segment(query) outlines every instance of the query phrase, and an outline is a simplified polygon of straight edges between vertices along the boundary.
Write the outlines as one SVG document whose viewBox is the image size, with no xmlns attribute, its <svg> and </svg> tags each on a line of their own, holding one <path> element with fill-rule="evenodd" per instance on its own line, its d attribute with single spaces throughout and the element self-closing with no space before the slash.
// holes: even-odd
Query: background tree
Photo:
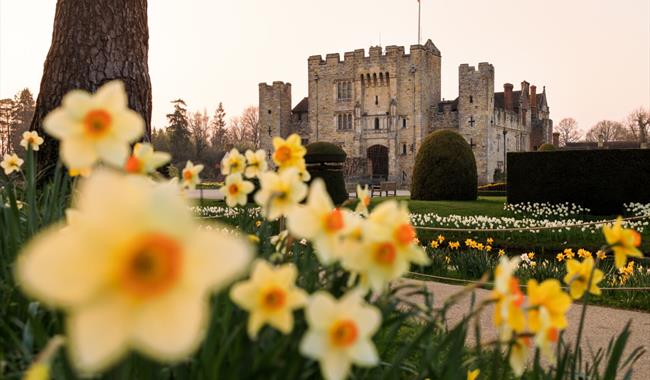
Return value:
<svg viewBox="0 0 650 380">
<path fill-rule="evenodd" d="M 94 91 L 105 82 L 115 79 L 123 80 L 128 94 L 129 106 L 142 115 L 146 123 L 146 140 L 150 138 L 151 102 L 151 85 L 148 68 L 148 47 L 147 0 L 57 0 L 51 45 L 46 59 L 34 116 L 29 129 L 41 131 L 43 118 L 53 109 L 59 106 L 64 95 L 69 91 L 76 88 Z M 43 146 L 39 158 L 42 164 L 53 164 L 58 158 L 58 143 L 50 138 Z"/>
<path fill-rule="evenodd" d="M 622 123 L 609 120 L 601 120 L 586 133 L 586 141 L 598 142 L 601 135 L 604 142 L 629 140 L 630 135 Z"/>
<path fill-rule="evenodd" d="M 35 102 L 32 94 L 28 88 L 25 88 L 15 95 L 11 112 L 11 122 L 10 143 L 13 151 L 17 151 L 19 147 L 23 132 L 28 131 L 35 111 Z"/>
<path fill-rule="evenodd" d="M 561 146 L 565 146 L 567 143 L 579 141 L 581 137 L 581 133 L 578 128 L 578 125 L 576 120 L 572 118 L 565 118 L 560 121 L 558 125 L 554 128 L 556 132 L 560 133 L 559 142 Z"/>
<path fill-rule="evenodd" d="M 191 135 L 187 115 L 186 103 L 181 99 L 177 99 L 171 102 L 174 108 L 173 113 L 166 115 L 168 122 L 167 131 L 166 131 L 169 141 L 169 152 L 172 155 L 174 162 L 184 161 L 191 158 L 192 146 L 190 139 Z"/>
<path fill-rule="evenodd" d="M 11 152 L 11 123 L 12 111 L 14 107 L 13 99 L 10 98 L 0 99 L 0 157 Z"/>
<path fill-rule="evenodd" d="M 209 118 L 204 109 L 203 113 L 197 112 L 192 113 L 189 123 L 191 135 L 195 153 L 196 161 L 202 162 L 205 155 L 205 153 L 209 146 Z"/>
<path fill-rule="evenodd" d="M 248 106 L 242 113 L 240 120 L 246 139 L 251 143 L 251 148 L 258 149 L 260 146 L 259 114 L 259 110 L 257 106 Z"/>
<path fill-rule="evenodd" d="M 241 151 L 250 148 L 251 143 L 247 139 L 247 132 L 243 123 L 241 117 L 235 116 L 229 119 L 228 126 L 228 139 L 230 143 L 229 145 L 238 149 Z"/>
<path fill-rule="evenodd" d="M 225 151 L 227 149 L 228 141 L 228 131 L 226 121 L 226 113 L 221 102 L 220 102 L 209 125 L 210 133 L 210 144 L 213 149 Z"/>
<path fill-rule="evenodd" d="M 632 136 L 640 143 L 643 148 L 647 147 L 648 134 L 650 131 L 650 109 L 645 109 L 641 107 L 630 113 L 627 117 L 625 121 L 625 125 Z"/>
</svg>

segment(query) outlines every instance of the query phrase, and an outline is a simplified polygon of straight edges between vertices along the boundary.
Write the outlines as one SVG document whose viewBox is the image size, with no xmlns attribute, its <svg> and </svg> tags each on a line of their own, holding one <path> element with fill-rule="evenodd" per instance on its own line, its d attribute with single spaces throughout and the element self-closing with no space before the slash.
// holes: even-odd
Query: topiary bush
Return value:
<svg viewBox="0 0 650 380">
<path fill-rule="evenodd" d="M 333 202 L 338 206 L 348 199 L 349 196 L 346 189 L 343 173 L 343 165 L 347 156 L 344 150 L 338 146 L 334 144 L 326 142 L 316 142 L 306 146 L 307 152 L 305 156 L 305 161 L 307 165 L 307 169 L 311 176 L 312 181 L 316 178 L 322 178 L 325 183 L 327 191 Z"/>
<path fill-rule="evenodd" d="M 477 171 L 475 159 L 471 148 L 462 136 L 455 132 L 447 130 L 440 130 L 432 133 L 426 137 L 418 151 L 416 157 L 412 180 L 411 193 L 411 198 L 415 200 L 475 200 L 477 196 Z"/>
<path fill-rule="evenodd" d="M 546 151 L 555 151 L 556 149 L 556 148 L 553 144 L 547 143 L 543 143 L 538 149 L 539 152 Z"/>
</svg>

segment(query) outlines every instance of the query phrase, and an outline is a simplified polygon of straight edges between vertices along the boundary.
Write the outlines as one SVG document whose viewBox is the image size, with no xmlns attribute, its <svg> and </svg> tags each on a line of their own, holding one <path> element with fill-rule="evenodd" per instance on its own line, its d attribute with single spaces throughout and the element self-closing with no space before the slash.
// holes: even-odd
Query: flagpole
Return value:
<svg viewBox="0 0 650 380">
<path fill-rule="evenodd" d="M 420 25 L 421 19 L 421 0 L 418 0 L 418 44 L 421 44 L 421 29 Z"/>
</svg>

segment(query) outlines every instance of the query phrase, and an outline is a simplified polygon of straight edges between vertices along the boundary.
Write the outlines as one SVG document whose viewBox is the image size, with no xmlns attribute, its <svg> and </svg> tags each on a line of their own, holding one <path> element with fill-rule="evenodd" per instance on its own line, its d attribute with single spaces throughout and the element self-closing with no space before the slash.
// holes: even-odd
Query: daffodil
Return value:
<svg viewBox="0 0 650 380">
<path fill-rule="evenodd" d="M 226 153 L 221 162 L 221 173 L 226 176 L 232 174 L 239 173 L 244 174 L 246 167 L 246 157 L 240 153 L 237 149 L 233 148 L 230 152 Z"/>
<path fill-rule="evenodd" d="M 195 189 L 197 184 L 201 182 L 199 175 L 199 173 L 203 170 L 204 166 L 200 164 L 195 166 L 191 161 L 187 161 L 186 165 L 182 172 L 182 187 L 189 189 Z"/>
<path fill-rule="evenodd" d="M 564 329 L 567 325 L 566 313 L 570 307 L 571 303 L 571 298 L 562 290 L 560 282 L 555 279 L 547 279 L 540 284 L 535 280 L 529 280 L 527 285 L 528 289 L 528 301 L 529 307 L 528 316 L 529 328 L 534 332 L 541 330 L 540 313 L 542 309 L 546 311 L 550 320 L 551 326 L 560 329 Z"/>
<path fill-rule="evenodd" d="M 437 239 L 439 243 L 440 242 L 441 243 L 445 241 L 445 237 L 442 235 L 438 235 Z"/>
<path fill-rule="evenodd" d="M 411 263 L 425 266 L 429 261 L 423 249 L 416 243 L 416 232 L 411 224 L 408 210 L 404 204 L 399 204 L 394 201 L 386 201 L 376 207 L 363 224 L 363 248 L 355 252 L 347 252 L 342 257 L 342 265 L 347 269 L 360 275 L 362 288 L 370 287 L 377 292 L 381 292 L 386 284 L 408 271 Z"/>
<path fill-rule="evenodd" d="M 520 337 L 515 340 L 510 350 L 509 363 L 512 369 L 515 376 L 520 377 L 524 373 L 530 352 L 531 343 L 530 338 L 526 337 Z"/>
<path fill-rule="evenodd" d="M 27 150 L 30 146 L 33 151 L 38 151 L 41 144 L 43 144 L 44 140 L 42 137 L 40 137 L 36 131 L 26 131 L 22 133 L 22 138 L 19 144 Z"/>
<path fill-rule="evenodd" d="M 435 249 L 439 247 L 439 244 L 437 240 L 432 240 L 430 244 L 431 247 Z"/>
<path fill-rule="evenodd" d="M 230 295 L 231 299 L 239 306 L 250 313 L 247 327 L 249 336 L 254 339 L 262 327 L 267 323 L 285 334 L 291 332 L 294 323 L 293 314 L 294 310 L 301 308 L 307 303 L 307 295 L 305 291 L 295 286 L 297 275 L 297 268 L 292 264 L 286 264 L 274 268 L 263 260 L 259 260 L 254 263 L 251 276 L 249 280 L 235 284 L 231 290 Z"/>
<path fill-rule="evenodd" d="M 475 369 L 471 371 L 468 370 L 467 373 L 467 380 L 476 380 L 478 377 L 480 373 L 480 369 Z"/>
<path fill-rule="evenodd" d="M 354 211 L 360 214 L 366 216 L 368 215 L 368 207 L 370 203 L 371 198 L 369 189 L 367 185 L 362 188 L 359 184 L 356 188 L 357 197 L 359 200 Z"/>
<path fill-rule="evenodd" d="M 72 90 L 64 96 L 60 107 L 49 113 L 43 121 L 43 128 L 50 135 L 61 141 L 60 152 L 62 161 L 70 168 L 90 168 L 99 160 L 117 167 L 122 167 L 129 154 L 130 144 L 140 138 L 144 132 L 144 120 L 138 113 L 128 108 L 127 94 L 121 81 L 111 81 L 100 87 L 94 95 L 82 90 Z"/>
<path fill-rule="evenodd" d="M 261 188 L 256 193 L 254 198 L 257 204 L 261 206 L 262 212 L 265 217 L 270 220 L 274 220 L 281 216 L 285 216 L 303 200 L 307 194 L 307 186 L 302 182 L 298 176 L 298 172 L 294 169 L 289 169 L 280 173 L 270 172 L 262 173 L 259 178 Z"/>
<path fill-rule="evenodd" d="M 328 194 L 323 179 L 317 178 L 311 185 L 306 205 L 297 205 L 287 214 L 287 225 L 291 233 L 297 237 L 311 240 L 314 244 L 315 252 L 321 262 L 325 265 L 332 263 L 341 249 L 341 239 L 348 226 L 348 222 L 351 217 L 347 209 L 335 208 Z"/>
<path fill-rule="evenodd" d="M 268 164 L 266 158 L 266 151 L 260 149 L 254 152 L 252 150 L 248 150 L 245 152 L 246 162 L 245 176 L 248 178 L 253 178 L 258 176 L 262 173 L 268 170 Z"/>
<path fill-rule="evenodd" d="M 593 258 L 589 257 L 581 262 L 571 259 L 566 262 L 567 268 L 567 273 L 564 278 L 564 282 L 569 285 L 571 297 L 575 299 L 581 298 L 587 289 L 589 278 L 594 267 L 594 262 Z M 592 281 L 589 290 L 590 293 L 596 295 L 600 295 L 601 291 L 598 286 L 598 283 L 605 277 L 602 271 L 596 268 L 594 271 Z"/>
<path fill-rule="evenodd" d="M 137 174 L 145 174 L 154 172 L 159 167 L 165 164 L 171 160 L 171 154 L 164 152 L 156 152 L 151 144 L 147 143 L 136 143 L 133 149 L 132 155 L 127 160 L 124 166 L 126 172 Z"/>
<path fill-rule="evenodd" d="M 513 331 L 519 333 L 524 331 L 525 327 L 525 316 L 522 307 L 525 299 L 520 287 L 518 279 L 514 277 L 514 273 L 518 267 L 519 263 L 519 258 L 508 259 L 504 256 L 501 257 L 494 274 L 495 278 L 495 285 L 492 293 L 492 297 L 496 302 L 493 319 L 495 324 L 499 330 L 500 338 L 504 341 L 509 340 L 512 336 Z"/>
<path fill-rule="evenodd" d="M 627 256 L 640 257 L 644 256 L 638 248 L 641 242 L 641 236 L 638 232 L 631 229 L 622 228 L 622 218 L 619 216 L 613 226 L 607 225 L 603 225 L 603 232 L 608 243 L 611 247 L 614 253 L 616 267 L 620 268 L 625 266 L 627 261 Z"/>
<path fill-rule="evenodd" d="M 306 309 L 306 319 L 309 327 L 300 344 L 300 351 L 303 355 L 319 361 L 322 375 L 326 380 L 343 380 L 349 372 L 352 364 L 367 367 L 376 365 L 379 360 L 377 352 L 371 338 L 380 326 L 381 320 L 381 315 L 378 309 L 364 302 L 359 292 L 352 291 L 346 294 L 338 302 L 327 292 L 319 291 L 312 296 Z"/>
<path fill-rule="evenodd" d="M 92 169 L 87 167 L 88 168 L 69 168 L 68 171 L 70 177 L 77 177 L 79 176 L 84 177 L 88 177 L 92 173 Z"/>
<path fill-rule="evenodd" d="M 554 349 L 559 339 L 559 333 L 561 329 L 555 326 L 552 322 L 552 318 L 546 308 L 543 307 L 539 309 L 536 319 L 537 327 L 534 339 L 535 345 L 539 348 L 542 355 L 550 361 L 554 361 Z"/>
<path fill-rule="evenodd" d="M 224 195 L 226 203 L 229 207 L 234 207 L 238 205 L 246 206 L 248 194 L 254 190 L 254 186 L 251 182 L 243 180 L 241 173 L 235 173 L 227 176 L 225 180 L 224 186 L 220 188 L 220 192 Z"/>
<path fill-rule="evenodd" d="M 605 259 L 607 256 L 605 251 L 599 250 L 596 253 L 597 256 L 600 261 L 605 260 Z"/>
<path fill-rule="evenodd" d="M 306 153 L 306 149 L 302 145 L 300 136 L 297 134 L 291 134 L 286 140 L 279 137 L 274 137 L 272 143 L 273 143 L 274 151 L 272 157 L 273 160 L 280 170 L 292 167 L 298 169 L 299 171 L 304 168 L 304 156 Z"/>
<path fill-rule="evenodd" d="M 167 362 L 183 360 L 195 350 L 203 339 L 209 319 L 211 294 L 227 285 L 246 269 L 252 256 L 251 248 L 243 238 L 224 232 L 199 228 L 178 188 L 169 183 L 157 184 L 142 176 L 132 176 L 99 169 L 82 182 L 74 202 L 75 220 L 63 228 L 55 226 L 37 235 L 20 253 L 15 267 L 16 281 L 27 294 L 50 306 L 62 309 L 65 315 L 67 342 L 73 363 L 82 374 L 97 374 L 122 358 L 131 348 L 152 358 Z"/>
<path fill-rule="evenodd" d="M 556 255 L 556 259 L 558 262 L 562 262 L 563 261 L 565 257 L 564 257 L 563 253 L 559 253 Z"/>
<path fill-rule="evenodd" d="M 21 170 L 20 168 L 24 162 L 24 160 L 20 158 L 14 153 L 10 155 L 8 154 L 4 154 L 4 159 L 0 162 L 0 166 L 4 171 L 5 175 L 9 175 L 15 171 L 17 172 Z"/>
<path fill-rule="evenodd" d="M 498 256 L 500 257 L 505 256 L 506 252 L 504 251 L 506 250 L 500 249 L 498 251 Z"/>
</svg>

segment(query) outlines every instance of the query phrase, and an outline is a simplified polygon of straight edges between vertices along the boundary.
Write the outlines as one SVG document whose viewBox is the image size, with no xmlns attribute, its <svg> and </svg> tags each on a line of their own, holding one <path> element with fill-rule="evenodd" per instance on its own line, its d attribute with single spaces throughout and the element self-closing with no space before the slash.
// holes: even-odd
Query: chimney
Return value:
<svg viewBox="0 0 650 380">
<path fill-rule="evenodd" d="M 505 83 L 504 86 L 504 106 L 506 111 L 513 111 L 513 85 L 509 83 Z"/>
<path fill-rule="evenodd" d="M 537 119 L 537 101 L 536 86 L 531 84 L 530 89 L 530 98 L 531 116 L 533 119 Z"/>
<path fill-rule="evenodd" d="M 558 132 L 554 132 L 553 135 L 553 144 L 556 148 L 559 147 L 559 143 L 560 133 Z"/>
</svg>

